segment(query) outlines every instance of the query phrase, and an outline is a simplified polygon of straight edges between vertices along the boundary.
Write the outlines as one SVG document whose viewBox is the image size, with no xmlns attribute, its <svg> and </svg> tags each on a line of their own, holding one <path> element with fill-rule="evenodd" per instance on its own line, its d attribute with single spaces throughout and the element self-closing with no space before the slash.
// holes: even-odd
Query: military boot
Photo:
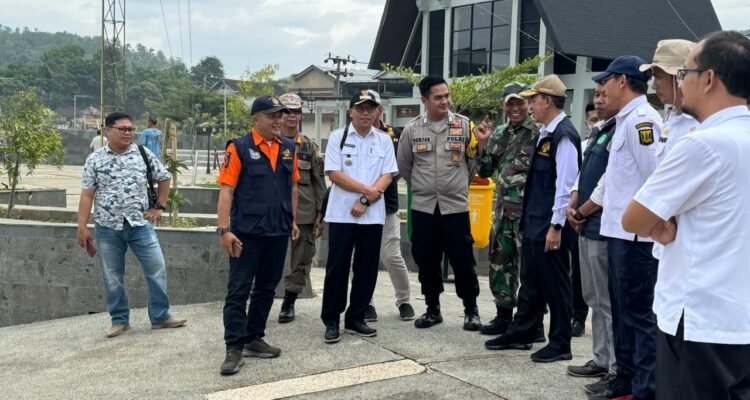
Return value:
<svg viewBox="0 0 750 400">
<path fill-rule="evenodd" d="M 297 293 L 286 291 L 285 296 L 282 303 L 281 308 L 278 319 L 278 323 L 287 323 L 293 321 L 295 318 L 295 313 L 294 304 L 297 298 Z"/>
<path fill-rule="evenodd" d="M 481 334 L 486 335 L 501 335 L 505 333 L 505 332 L 512 322 L 512 310 L 504 308 L 497 307 L 497 316 L 488 323 L 490 324 L 483 325 L 480 331 Z"/>
</svg>

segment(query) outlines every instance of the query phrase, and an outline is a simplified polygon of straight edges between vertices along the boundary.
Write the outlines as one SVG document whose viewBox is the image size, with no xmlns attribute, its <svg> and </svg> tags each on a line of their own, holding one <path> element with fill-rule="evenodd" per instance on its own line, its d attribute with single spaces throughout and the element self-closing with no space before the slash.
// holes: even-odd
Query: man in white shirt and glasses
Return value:
<svg viewBox="0 0 750 400">
<path fill-rule="evenodd" d="M 649 236 L 664 246 L 653 307 L 658 323 L 656 381 L 656 397 L 661 400 L 724 399 L 748 398 L 750 387 L 750 272 L 746 261 L 750 258 L 750 207 L 750 114 L 746 106 L 750 93 L 750 40 L 736 31 L 712 33 L 692 50 L 683 68 L 676 72 L 683 96 L 683 111 L 701 122 L 696 133 L 680 139 L 630 203 L 622 219 L 623 229 L 640 235 Z"/>
</svg>

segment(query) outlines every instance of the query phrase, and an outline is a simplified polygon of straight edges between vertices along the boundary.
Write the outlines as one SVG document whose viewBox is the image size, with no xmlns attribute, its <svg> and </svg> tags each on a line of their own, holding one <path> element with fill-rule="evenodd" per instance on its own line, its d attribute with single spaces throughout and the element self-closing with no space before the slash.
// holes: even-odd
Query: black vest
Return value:
<svg viewBox="0 0 750 400">
<path fill-rule="evenodd" d="M 609 155 L 609 145 L 616 128 L 615 118 L 612 118 L 610 121 L 599 129 L 592 132 L 591 141 L 584 153 L 584 157 L 580 171 L 578 190 L 578 206 L 583 205 L 590 197 L 607 167 Z M 594 240 L 606 240 L 600 234 L 601 216 L 603 211 L 599 211 L 588 216 L 582 230 L 581 235 L 586 238 Z"/>
<path fill-rule="evenodd" d="M 522 220 L 523 239 L 544 242 L 551 223 L 555 194 L 557 173 L 555 156 L 557 148 L 562 138 L 567 137 L 576 148 L 578 165 L 581 164 L 580 138 L 575 128 L 568 118 L 564 118 L 557 126 L 554 132 L 550 133 L 545 138 L 540 140 L 532 156 L 524 192 Z M 575 233 L 569 225 L 565 224 L 562 241 L 569 244 L 576 237 Z"/>
<path fill-rule="evenodd" d="M 234 194 L 231 212 L 231 231 L 256 236 L 285 236 L 290 234 L 293 217 L 292 213 L 291 194 L 293 167 L 293 159 L 295 152 L 295 144 L 287 138 L 279 137 L 281 141 L 275 172 L 268 158 L 258 147 L 254 142 L 252 134 L 230 141 L 234 143 L 242 165 L 242 169 Z"/>
</svg>

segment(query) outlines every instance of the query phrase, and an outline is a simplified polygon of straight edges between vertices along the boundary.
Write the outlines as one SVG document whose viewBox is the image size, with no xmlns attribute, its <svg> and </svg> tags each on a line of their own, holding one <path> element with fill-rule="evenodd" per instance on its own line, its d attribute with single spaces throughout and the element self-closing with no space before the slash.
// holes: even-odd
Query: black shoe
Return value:
<svg viewBox="0 0 750 400">
<path fill-rule="evenodd" d="M 267 344 L 263 339 L 259 338 L 246 344 L 243 349 L 243 356 L 248 357 L 270 358 L 274 358 L 279 356 L 282 350 L 276 347 Z"/>
<path fill-rule="evenodd" d="M 371 337 L 376 336 L 377 330 L 370 327 L 364 322 L 357 321 L 352 323 L 345 326 L 345 332 L 359 336 L 366 337 Z"/>
<path fill-rule="evenodd" d="M 616 379 L 616 374 L 607 372 L 601 379 L 596 382 L 590 384 L 584 385 L 584 391 L 589 394 L 595 394 L 603 392 L 609 387 L 610 383 Z"/>
<path fill-rule="evenodd" d="M 535 362 L 542 363 L 547 363 L 572 359 L 572 355 L 569 350 L 565 351 L 558 350 L 551 347 L 547 345 L 530 356 L 531 360 Z"/>
<path fill-rule="evenodd" d="M 377 321 L 378 317 L 375 307 L 371 305 L 368 305 L 364 313 L 364 321 L 367 322 L 373 322 Z"/>
<path fill-rule="evenodd" d="M 416 328 L 429 328 L 437 324 L 442 323 L 443 320 L 439 309 L 432 309 L 428 308 L 427 312 L 415 320 L 414 324 Z"/>
<path fill-rule="evenodd" d="M 480 333 L 484 335 L 501 335 L 505 333 L 512 322 L 512 320 L 503 318 L 497 316 L 487 324 L 482 326 Z"/>
<path fill-rule="evenodd" d="M 581 321 L 575 319 L 571 321 L 571 335 L 574 337 L 580 337 L 584 335 L 585 329 L 585 324 Z"/>
<path fill-rule="evenodd" d="M 541 323 L 538 328 L 535 330 L 535 334 L 533 342 L 536 343 L 542 343 L 546 342 L 545 332 L 543 323 L 542 325 Z"/>
<path fill-rule="evenodd" d="M 415 318 L 415 313 L 413 307 L 408 303 L 403 303 L 398 307 L 399 311 L 399 316 L 400 320 L 405 321 L 414 320 Z"/>
<path fill-rule="evenodd" d="M 531 341 L 524 340 L 506 335 L 502 335 L 494 339 L 485 342 L 485 347 L 489 350 L 506 350 L 510 349 L 521 350 L 530 350 L 532 347 Z"/>
<path fill-rule="evenodd" d="M 296 298 L 296 293 L 294 297 L 288 296 L 290 295 L 285 296 L 281 306 L 280 312 L 278 318 L 278 323 L 287 323 L 293 321 L 295 318 L 295 311 L 294 306 Z"/>
<path fill-rule="evenodd" d="M 340 342 L 339 323 L 337 322 L 333 322 L 328 324 L 327 322 L 324 337 L 324 343 L 330 344 Z"/>
<path fill-rule="evenodd" d="M 585 377 L 589 378 L 594 377 L 599 377 L 607 375 L 608 371 L 608 368 L 601 367 L 596 364 L 593 360 L 589 360 L 585 365 L 581 366 L 567 366 L 567 374 L 576 377 Z"/>
<path fill-rule="evenodd" d="M 598 392 L 591 393 L 592 396 L 600 398 L 608 398 L 612 399 L 620 397 L 627 396 L 632 394 L 632 389 L 631 385 L 632 377 L 623 377 L 618 375 L 612 380 L 608 384 L 604 389 Z"/>
<path fill-rule="evenodd" d="M 224 361 L 220 367 L 220 371 L 221 375 L 233 375 L 237 373 L 245 363 L 243 359 L 243 354 L 242 349 L 227 349 L 226 356 Z"/>
<path fill-rule="evenodd" d="M 481 328 L 481 321 L 479 316 L 477 307 L 475 305 L 473 308 L 465 310 L 463 329 L 469 331 L 479 331 Z"/>
</svg>

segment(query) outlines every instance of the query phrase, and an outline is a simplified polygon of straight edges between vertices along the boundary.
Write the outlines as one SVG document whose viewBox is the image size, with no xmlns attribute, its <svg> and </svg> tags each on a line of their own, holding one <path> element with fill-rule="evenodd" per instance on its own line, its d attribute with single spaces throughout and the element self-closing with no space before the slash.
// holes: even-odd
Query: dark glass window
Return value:
<svg viewBox="0 0 750 400">
<path fill-rule="evenodd" d="M 498 0 L 485 2 L 453 8 L 453 19 L 451 53 L 451 75 L 456 77 L 487 72 L 494 68 L 506 68 L 510 62 L 509 56 L 512 0 Z"/>
<path fill-rule="evenodd" d="M 535 5 L 533 0 L 521 0 L 520 20 L 519 47 L 518 63 L 539 54 L 540 17 L 540 15 Z"/>
<path fill-rule="evenodd" d="M 436 76 L 443 76 L 444 50 L 445 22 L 445 10 L 430 11 L 429 26 L 429 74 Z M 466 47 L 468 50 L 468 43 Z"/>
</svg>

